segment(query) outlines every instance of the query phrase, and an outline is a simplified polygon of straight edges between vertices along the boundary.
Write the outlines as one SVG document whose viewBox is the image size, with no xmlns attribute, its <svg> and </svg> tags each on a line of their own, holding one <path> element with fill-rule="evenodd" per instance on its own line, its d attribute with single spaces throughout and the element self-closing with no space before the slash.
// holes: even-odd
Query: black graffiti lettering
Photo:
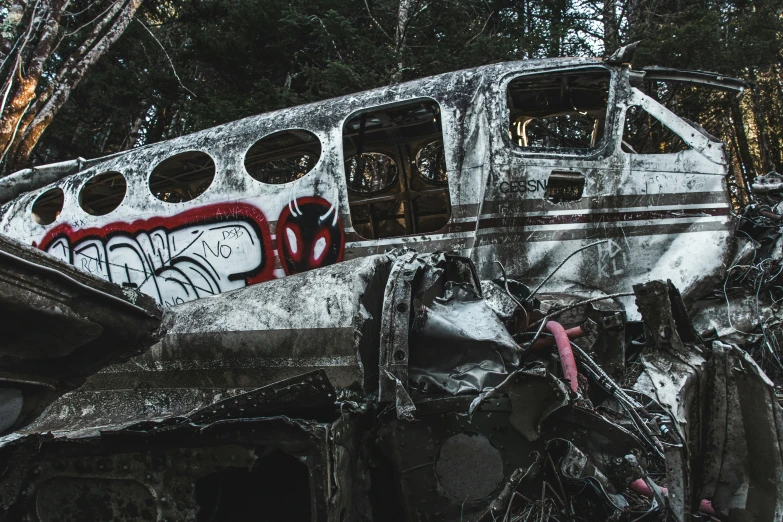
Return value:
<svg viewBox="0 0 783 522">
<path fill-rule="evenodd" d="M 202 241 L 203 252 L 205 257 L 207 256 L 207 250 L 214 257 L 221 257 L 227 259 L 231 256 L 232 252 L 232 248 L 228 245 L 222 244 L 219 240 L 217 243 L 214 251 L 206 241 Z"/>
<path fill-rule="evenodd" d="M 501 193 L 531 193 L 541 191 L 545 191 L 547 188 L 546 182 L 542 180 L 532 179 L 528 180 L 519 180 L 503 181 L 497 186 Z"/>
<path fill-rule="evenodd" d="M 84 270 L 94 274 L 99 272 L 102 266 L 102 258 L 99 253 L 97 258 L 90 257 L 86 255 L 82 252 L 78 252 L 82 256 L 80 260 L 82 270 Z"/>
<path fill-rule="evenodd" d="M 238 239 L 244 234 L 244 230 L 240 227 L 234 227 L 234 228 L 222 231 L 222 240 L 231 239 Z"/>
<path fill-rule="evenodd" d="M 91 273 L 93 272 L 92 265 L 91 267 L 92 263 L 93 260 L 82 257 L 81 260 L 82 269 Z"/>
<path fill-rule="evenodd" d="M 168 308 L 179 304 L 183 304 L 185 302 L 184 299 L 176 295 L 173 299 L 169 300 L 164 300 L 164 305 Z"/>
</svg>

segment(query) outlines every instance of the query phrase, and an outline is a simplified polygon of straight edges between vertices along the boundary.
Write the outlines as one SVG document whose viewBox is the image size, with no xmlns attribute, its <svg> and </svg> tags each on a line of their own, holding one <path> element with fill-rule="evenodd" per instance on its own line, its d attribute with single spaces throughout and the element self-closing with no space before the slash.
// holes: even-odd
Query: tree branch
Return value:
<svg viewBox="0 0 783 522">
<path fill-rule="evenodd" d="M 367 11 L 370 18 L 386 38 L 393 42 L 395 41 L 383 28 L 379 22 L 375 19 L 370 10 L 370 8 L 367 0 L 364 0 Z"/>
<path fill-rule="evenodd" d="M 120 37 L 132 20 L 138 8 L 143 0 L 128 0 L 121 11 L 117 16 L 114 23 L 100 40 L 85 54 L 81 60 L 74 64 L 66 81 L 60 82 L 43 107 L 36 113 L 34 118 L 19 140 L 12 161 L 16 164 L 27 161 L 33 148 L 37 143 L 41 135 L 51 122 L 57 111 L 65 104 L 74 88 L 79 84 L 87 71 L 113 44 Z"/>
</svg>

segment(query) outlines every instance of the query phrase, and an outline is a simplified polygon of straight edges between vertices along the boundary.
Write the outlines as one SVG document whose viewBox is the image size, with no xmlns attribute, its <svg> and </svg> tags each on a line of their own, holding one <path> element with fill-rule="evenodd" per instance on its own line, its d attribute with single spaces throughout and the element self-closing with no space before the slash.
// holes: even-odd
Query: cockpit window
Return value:
<svg viewBox="0 0 783 522">
<path fill-rule="evenodd" d="M 622 140 L 622 150 L 628 153 L 643 154 L 668 154 L 680 152 L 689 148 L 679 136 L 639 106 L 631 106 L 626 111 L 624 128 Z"/>
<path fill-rule="evenodd" d="M 610 73 L 606 69 L 541 75 L 528 75 L 516 78 L 510 82 L 507 90 L 511 139 L 516 146 L 532 151 L 553 152 L 587 150 L 597 147 L 604 135 L 610 79 Z"/>
<path fill-rule="evenodd" d="M 349 203 L 354 230 L 364 238 L 373 239 L 434 232 L 442 228 L 448 223 L 451 213 L 446 162 L 439 104 L 431 100 L 415 100 L 406 103 L 380 107 L 362 111 L 346 120 L 343 132 L 346 183 L 349 190 Z"/>
</svg>

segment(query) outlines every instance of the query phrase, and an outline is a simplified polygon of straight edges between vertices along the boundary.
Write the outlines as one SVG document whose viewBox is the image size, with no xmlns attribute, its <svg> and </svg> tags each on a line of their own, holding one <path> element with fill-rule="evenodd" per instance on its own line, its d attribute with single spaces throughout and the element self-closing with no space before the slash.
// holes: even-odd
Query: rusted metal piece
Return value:
<svg viewBox="0 0 783 522">
<path fill-rule="evenodd" d="M 411 308 L 412 302 L 412 287 L 414 279 L 420 268 L 420 264 L 415 262 L 417 254 L 413 252 L 408 252 L 394 262 L 390 271 L 389 278 L 391 283 L 386 286 L 383 303 L 379 362 L 381 370 L 381 376 L 379 382 L 379 398 L 381 402 L 391 401 L 396 399 L 398 392 L 398 381 L 403 387 L 407 387 L 408 375 L 408 362 L 409 358 L 408 345 L 409 325 L 414 312 Z"/>
</svg>

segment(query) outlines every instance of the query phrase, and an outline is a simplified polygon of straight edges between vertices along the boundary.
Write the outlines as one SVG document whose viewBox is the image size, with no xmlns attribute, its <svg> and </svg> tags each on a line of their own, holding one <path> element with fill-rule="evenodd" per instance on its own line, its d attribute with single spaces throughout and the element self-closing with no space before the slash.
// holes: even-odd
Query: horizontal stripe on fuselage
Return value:
<svg viewBox="0 0 783 522">
<path fill-rule="evenodd" d="M 381 253 L 392 248 L 408 246 L 427 251 L 472 248 L 476 240 L 481 245 L 523 242 L 580 240 L 622 236 L 664 235 L 725 231 L 731 230 L 730 209 L 723 192 L 600 197 L 590 198 L 552 208 L 553 204 L 542 200 L 529 200 L 506 202 L 486 202 L 477 226 L 475 218 L 463 218 L 434 233 L 367 241 L 353 231 L 346 234 L 349 241 L 346 246 L 349 257 Z M 479 209 L 474 205 L 464 205 L 475 212 Z M 626 207 L 611 206 L 622 202 Z M 657 204 L 641 206 L 653 202 Z"/>
</svg>

